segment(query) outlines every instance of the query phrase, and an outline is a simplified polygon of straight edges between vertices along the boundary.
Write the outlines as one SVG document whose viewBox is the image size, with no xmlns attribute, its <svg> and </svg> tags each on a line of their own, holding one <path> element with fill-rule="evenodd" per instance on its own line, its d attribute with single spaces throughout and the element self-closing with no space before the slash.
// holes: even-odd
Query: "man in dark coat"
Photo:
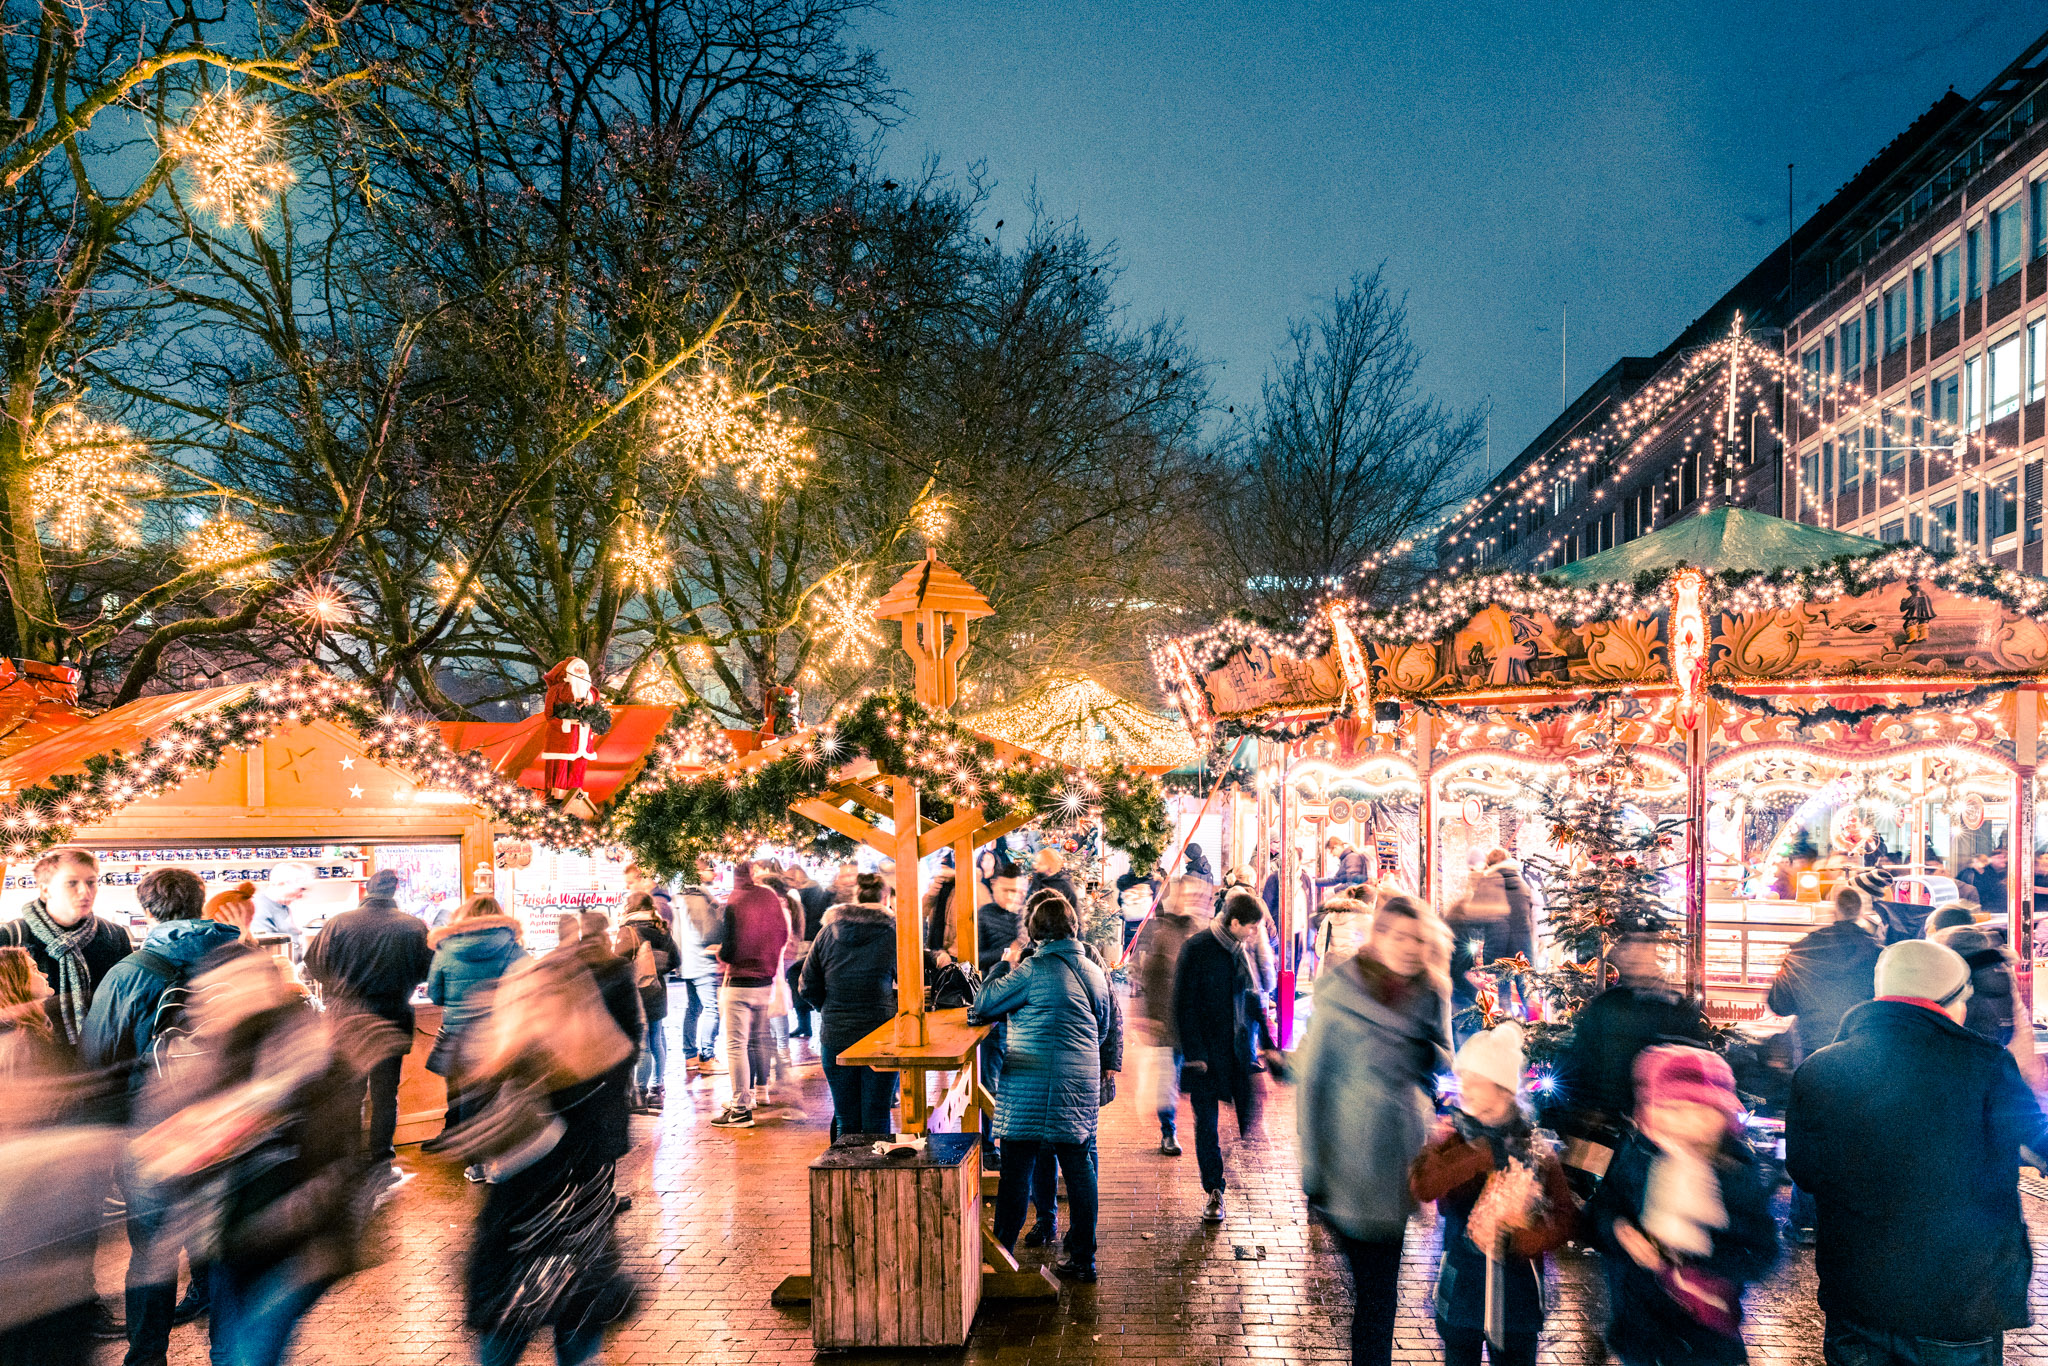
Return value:
<svg viewBox="0 0 2048 1366">
<path fill-rule="evenodd" d="M 1025 900 L 1022 880 L 1016 865 L 1006 863 L 999 866 L 990 881 L 992 901 L 983 903 L 977 910 L 977 968 L 985 977 L 1001 960 L 1007 948 L 1024 940 L 1024 923 L 1022 909 Z"/>
<path fill-rule="evenodd" d="M 24 906 L 21 918 L 0 926 L 0 946 L 24 947 L 54 991 L 44 1004 L 59 1034 L 73 1047 L 79 1042 L 93 995 L 103 977 L 134 948 L 127 928 L 94 914 L 99 874 L 96 856 L 81 847 L 65 846 L 45 852 L 34 864 L 33 873 L 39 895 Z"/>
<path fill-rule="evenodd" d="M 1087 909 L 1064 865 L 1064 857 L 1055 849 L 1045 846 L 1037 852 L 1033 864 L 1033 871 L 1024 894 L 1024 903 L 1029 906 L 1041 890 L 1051 890 L 1059 893 L 1076 912 L 1078 922 L 1085 934 L 1087 919 Z"/>
<path fill-rule="evenodd" d="M 411 1041 L 415 1025 L 412 992 L 427 979 L 433 958 L 426 925 L 397 906 L 398 876 L 383 869 L 370 877 L 361 905 L 331 918 L 306 948 L 304 964 L 330 1010 L 360 1011 L 391 1022 Z M 397 1095 L 403 1058 L 403 1053 L 380 1063 L 369 1072 L 367 1084 L 370 1114 L 366 1153 L 371 1164 L 390 1164 L 395 1157 L 394 1137 L 397 1118 Z"/>
<path fill-rule="evenodd" d="M 595 1118 L 593 1131 L 601 1135 L 599 1156 L 612 1163 L 624 1157 L 630 1148 L 629 1116 L 632 1110 L 634 1075 L 645 1026 L 644 1009 L 632 962 L 612 951 L 609 918 L 602 912 L 584 912 L 580 918 L 581 938 L 572 949 L 592 974 L 608 1012 L 628 1040 L 636 1044 L 625 1060 L 587 1084 L 589 1105 Z"/>
<path fill-rule="evenodd" d="M 1873 997 L 1875 967 L 1883 946 L 1865 918 L 1868 904 L 1864 893 L 1852 886 L 1838 889 L 1833 900 L 1833 921 L 1800 939 L 1787 952 L 1774 979 L 1766 1003 L 1777 1015 L 1795 1017 L 1797 1057 L 1804 1057 L 1833 1042 L 1843 1016 L 1855 1006 Z"/>
<path fill-rule="evenodd" d="M 1161 1128 L 1161 1153 L 1177 1157 L 1182 1151 L 1177 1141 L 1177 1077 L 1180 1060 L 1175 1028 L 1175 979 L 1182 952 L 1189 941 L 1205 927 L 1210 884 L 1200 878 L 1180 878 L 1170 884 L 1155 913 L 1148 918 L 1128 947 L 1133 1006 L 1138 1018 L 1141 1046 L 1152 1051 L 1142 1057 L 1140 1087 L 1149 1087 Z"/>
<path fill-rule="evenodd" d="M 1253 1077 L 1254 1044 L 1270 1055 L 1273 1045 L 1259 1001 L 1255 979 L 1246 947 L 1254 934 L 1261 933 L 1265 914 L 1261 901 L 1246 893 L 1233 893 L 1206 933 L 1193 934 L 1182 948 L 1174 980 L 1174 1021 L 1181 1059 L 1181 1087 L 1189 1096 L 1195 1122 L 1196 1148 L 1201 1181 L 1208 1198 L 1202 1219 L 1212 1223 L 1222 1221 L 1225 1183 L 1219 1128 L 1219 1106 L 1227 1098 L 1235 1108 L 1240 1139 L 1257 1128 L 1257 1093 Z"/>
<path fill-rule="evenodd" d="M 1700 1010 L 1668 985 L 1661 972 L 1658 937 L 1651 935 L 1624 936 L 1609 952 L 1609 961 L 1618 971 L 1619 981 L 1587 1003 L 1575 1018 L 1560 1078 L 1566 1104 L 1583 1120 L 1596 1127 L 1618 1123 L 1635 1112 L 1633 1066 L 1642 1049 L 1661 1042 L 1708 1042 L 1709 1030 Z"/>
<path fill-rule="evenodd" d="M 1794 1076 L 1786 1130 L 1786 1170 L 1818 1203 L 1816 1263 L 1828 1361 L 1873 1366 L 1911 1366 L 1936 1360 L 1961 1366 L 1988 1366 L 2001 1360 L 2003 1332 L 2028 1325 L 2031 1254 L 2016 1184 L 2018 1166 L 2048 1149 L 2048 1124 L 2009 1053 L 1963 1027 L 1970 981 L 1968 963 L 1945 945 L 1919 940 L 1892 945 L 1878 959 L 1874 999 L 1849 1011 L 1836 1042 L 1810 1056 Z"/>
</svg>

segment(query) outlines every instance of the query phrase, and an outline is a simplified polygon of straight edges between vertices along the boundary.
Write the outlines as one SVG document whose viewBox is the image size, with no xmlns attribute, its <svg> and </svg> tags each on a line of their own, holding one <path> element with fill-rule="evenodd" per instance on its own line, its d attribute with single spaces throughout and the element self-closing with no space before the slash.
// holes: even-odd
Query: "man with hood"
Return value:
<svg viewBox="0 0 2048 1366">
<path fill-rule="evenodd" d="M 369 1014 L 394 1024 L 409 1041 L 416 1026 L 411 994 L 428 978 L 433 956 L 426 925 L 397 906 L 398 875 L 387 868 L 371 875 L 361 905 L 331 918 L 306 947 L 304 963 L 309 976 L 319 986 L 328 1009 Z M 371 1164 L 392 1164 L 402 1055 L 382 1060 L 367 1075 L 370 1116 L 366 1147 Z"/>
<path fill-rule="evenodd" d="M 1224 1219 L 1225 1174 L 1219 1131 L 1219 1106 L 1227 1099 L 1234 1107 L 1240 1139 L 1257 1132 L 1258 1094 L 1253 1073 L 1255 1060 L 1276 1058 L 1248 948 L 1252 937 L 1263 934 L 1264 906 L 1249 893 L 1233 893 L 1207 930 L 1187 938 L 1179 956 L 1173 995 L 1176 1039 L 1182 1056 L 1180 1088 L 1188 1093 L 1194 1116 L 1200 1177 L 1207 1197 L 1203 1220 L 1215 1224 Z"/>
<path fill-rule="evenodd" d="M 838 1063 L 838 1055 L 894 1017 L 897 1005 L 895 919 L 885 907 L 851 900 L 836 904 L 804 962 L 799 985 L 801 997 L 820 1013 L 820 1056 L 834 1108 L 833 1133 L 891 1133 L 891 1109 L 895 1101 L 898 1075 Z"/>
<path fill-rule="evenodd" d="M 182 1012 L 162 1009 L 174 990 L 184 996 L 204 959 L 240 941 L 237 927 L 202 918 L 206 900 L 204 883 L 187 869 L 157 868 L 136 886 L 137 901 L 153 921 L 141 948 L 116 964 L 99 984 L 79 1043 L 82 1064 L 91 1071 L 127 1069 L 126 1085 L 115 1093 L 103 1122 L 127 1123 L 135 1100 L 156 1070 L 150 1061 L 161 1029 L 175 1022 L 183 1028 Z M 127 1190 L 130 1208 L 127 1224 L 132 1252 L 126 1287 L 127 1366 L 158 1366 L 165 1361 L 177 1306 L 176 1243 L 164 1257 L 156 1247 L 164 1214 L 130 1184 Z M 205 1274 L 202 1266 L 194 1268 L 195 1281 Z M 204 1287 L 196 1287 L 198 1301 L 204 1302 Z"/>
<path fill-rule="evenodd" d="M 1178 1075 L 1181 1060 L 1175 1027 L 1175 984 L 1182 949 L 1202 929 L 1212 893 L 1208 882 L 1191 876 L 1173 879 L 1156 912 L 1141 927 L 1129 948 L 1129 967 L 1140 1047 L 1140 1104 L 1149 1096 L 1154 1101 L 1161 1129 L 1160 1153 L 1176 1157 L 1183 1151 L 1177 1143 Z"/>
</svg>

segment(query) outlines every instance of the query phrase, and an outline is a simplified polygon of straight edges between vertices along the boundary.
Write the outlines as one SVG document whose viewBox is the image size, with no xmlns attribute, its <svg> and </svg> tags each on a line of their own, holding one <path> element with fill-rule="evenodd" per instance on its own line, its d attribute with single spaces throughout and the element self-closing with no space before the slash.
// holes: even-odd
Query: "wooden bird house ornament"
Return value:
<svg viewBox="0 0 2048 1366">
<path fill-rule="evenodd" d="M 933 710 L 950 709 L 958 700 L 958 667 L 969 646 L 968 621 L 995 614 L 987 600 L 957 572 L 928 552 L 925 560 L 908 571 L 875 605 L 875 620 L 901 622 L 902 647 L 916 664 L 915 696 L 922 705 Z"/>
</svg>

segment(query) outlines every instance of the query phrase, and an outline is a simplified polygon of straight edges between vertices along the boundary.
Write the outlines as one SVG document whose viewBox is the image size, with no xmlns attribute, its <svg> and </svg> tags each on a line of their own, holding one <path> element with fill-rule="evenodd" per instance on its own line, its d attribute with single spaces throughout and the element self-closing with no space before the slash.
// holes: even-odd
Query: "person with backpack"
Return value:
<svg viewBox="0 0 2048 1366">
<path fill-rule="evenodd" d="M 680 960 L 677 945 L 656 911 L 652 896 L 637 893 L 628 899 L 624 920 L 618 931 L 617 952 L 631 963 L 641 999 L 644 1023 L 640 1054 L 634 1079 L 634 1108 L 640 1113 L 658 1113 L 665 1102 L 666 1018 L 668 1011 L 668 973 Z"/>
<path fill-rule="evenodd" d="M 217 951 L 240 942 L 239 928 L 202 918 L 207 898 L 204 884 L 195 874 L 181 868 L 159 868 L 146 875 L 136 887 L 136 900 L 152 921 L 142 946 L 108 971 L 95 994 L 80 1041 L 80 1061 L 89 1071 L 126 1072 L 125 1084 L 112 1091 L 103 1123 L 126 1123 L 145 1084 L 171 1061 L 191 1027 L 184 1014 L 191 998 L 190 982 L 202 962 Z M 127 1230 L 132 1251 L 125 1296 L 128 1345 L 124 1366 L 165 1366 L 177 1306 L 176 1251 L 157 1247 L 164 1215 L 132 1181 L 124 1183 L 128 1204 Z M 195 1302 L 204 1303 L 203 1266 L 193 1267 Z"/>
</svg>

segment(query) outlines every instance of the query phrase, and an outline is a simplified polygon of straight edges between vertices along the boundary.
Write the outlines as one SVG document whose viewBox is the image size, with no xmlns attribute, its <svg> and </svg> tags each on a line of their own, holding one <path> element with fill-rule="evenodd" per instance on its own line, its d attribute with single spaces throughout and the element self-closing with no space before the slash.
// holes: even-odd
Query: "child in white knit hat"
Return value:
<svg viewBox="0 0 2048 1366">
<path fill-rule="evenodd" d="M 1533 1128 L 1521 1104 L 1525 1057 L 1523 1029 L 1510 1021 L 1469 1038 L 1452 1063 L 1461 1096 L 1410 1169 L 1411 1192 L 1418 1201 L 1436 1201 L 1443 1220 L 1443 1250 L 1435 1301 L 1435 1316 L 1447 1366 L 1478 1366 L 1482 1352 L 1494 1366 L 1534 1366 L 1544 1313 L 1542 1254 L 1567 1242 L 1577 1226 L 1578 1208 L 1551 1144 Z"/>
</svg>

